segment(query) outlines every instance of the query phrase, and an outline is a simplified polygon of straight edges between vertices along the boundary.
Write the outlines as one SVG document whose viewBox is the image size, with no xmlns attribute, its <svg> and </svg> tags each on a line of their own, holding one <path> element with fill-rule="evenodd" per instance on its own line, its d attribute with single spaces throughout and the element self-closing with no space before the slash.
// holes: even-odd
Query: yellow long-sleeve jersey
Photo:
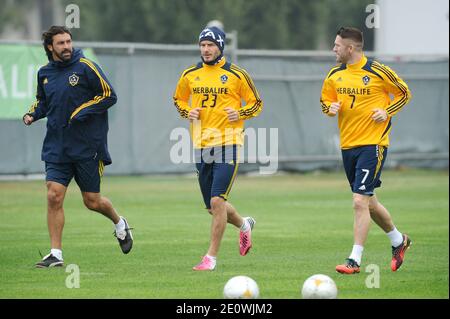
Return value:
<svg viewBox="0 0 450 319">
<path fill-rule="evenodd" d="M 201 148 L 225 145 L 243 145 L 244 120 L 257 116 L 262 111 L 263 103 L 252 80 L 246 71 L 228 62 L 223 58 L 218 64 L 211 66 L 200 62 L 196 65 L 190 67 L 183 72 L 178 82 L 174 95 L 174 103 L 178 111 L 183 118 L 188 118 L 189 111 L 194 108 L 201 108 L 199 121 L 191 121 L 191 134 L 193 142 L 195 148 Z M 238 111 L 239 121 L 230 122 L 224 108 L 230 107 Z M 243 106 L 241 100 L 246 101 Z"/>
<path fill-rule="evenodd" d="M 407 85 L 393 70 L 386 66 L 363 56 L 359 62 L 350 65 L 342 64 L 331 69 L 323 83 L 322 92 L 320 101 L 323 113 L 328 114 L 331 103 L 341 101 L 341 107 L 338 113 L 338 125 L 340 132 L 340 142 L 342 150 L 365 145 L 373 145 L 388 146 L 391 127 L 391 117 L 400 111 L 405 104 L 411 99 L 411 94 Z M 388 119 L 381 123 L 376 123 L 371 117 L 375 108 L 385 109 L 388 115 Z"/>
</svg>

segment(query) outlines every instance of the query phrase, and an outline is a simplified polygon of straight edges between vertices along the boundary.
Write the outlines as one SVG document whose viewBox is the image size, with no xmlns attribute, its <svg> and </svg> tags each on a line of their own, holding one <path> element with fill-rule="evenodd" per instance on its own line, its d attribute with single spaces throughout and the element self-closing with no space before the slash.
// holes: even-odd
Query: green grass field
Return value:
<svg viewBox="0 0 450 319">
<path fill-rule="evenodd" d="M 203 208 L 196 178 L 179 176 L 157 177 L 104 177 L 102 192 L 128 220 L 134 231 L 135 246 L 129 255 L 122 255 L 116 239 L 112 236 L 113 226 L 105 217 L 84 208 L 75 181 L 70 185 L 65 204 L 66 220 L 63 241 L 65 265 L 76 264 L 80 270 L 80 289 L 66 289 L 66 269 L 34 269 L 32 265 L 40 259 L 38 248 L 47 255 L 49 246 L 46 222 L 46 189 L 43 181 L 16 182 L 0 182 L 0 229 L 1 239 L 0 268 L 0 298 L 222 298 L 222 289 L 228 279 L 236 275 L 247 275 L 255 279 L 259 285 L 262 298 L 299 299 L 302 282 L 312 274 L 321 273 L 331 276 L 339 287 L 339 298 L 449 298 L 449 218 L 448 171 L 403 170 L 383 172 L 383 186 L 377 193 L 380 200 L 390 211 L 399 230 L 407 232 L 414 241 L 401 270 L 393 274 L 390 269 L 390 242 L 382 231 L 373 223 L 365 248 L 360 275 L 346 276 L 335 273 L 334 267 L 348 256 L 352 246 L 352 229 L 353 219 L 351 195 L 343 172 L 254 177 L 238 176 L 231 195 L 231 202 L 243 216 L 251 215 L 258 221 L 253 234 L 254 247 L 246 257 L 240 256 L 238 250 L 238 230 L 229 225 L 224 236 L 216 271 L 207 273 L 191 271 L 192 267 L 208 249 L 210 217 Z M 380 270 L 380 288 L 367 288 L 365 283 L 370 273 L 364 272 L 368 264 L 377 264 Z"/>
</svg>

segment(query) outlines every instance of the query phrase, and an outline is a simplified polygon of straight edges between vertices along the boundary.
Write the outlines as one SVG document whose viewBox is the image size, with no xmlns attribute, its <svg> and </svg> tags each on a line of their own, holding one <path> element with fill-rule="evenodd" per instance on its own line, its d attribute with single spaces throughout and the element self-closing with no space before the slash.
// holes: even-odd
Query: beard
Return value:
<svg viewBox="0 0 450 319">
<path fill-rule="evenodd" d="M 54 52 L 55 55 L 61 60 L 65 62 L 70 60 L 72 56 L 72 50 L 66 49 L 59 53 L 55 51 Z M 67 53 L 68 52 L 71 54 L 67 56 L 64 56 L 64 53 Z"/>
<path fill-rule="evenodd" d="M 339 63 L 346 63 L 348 61 L 348 57 L 346 56 L 341 55 L 337 55 L 336 57 L 336 61 Z"/>
</svg>

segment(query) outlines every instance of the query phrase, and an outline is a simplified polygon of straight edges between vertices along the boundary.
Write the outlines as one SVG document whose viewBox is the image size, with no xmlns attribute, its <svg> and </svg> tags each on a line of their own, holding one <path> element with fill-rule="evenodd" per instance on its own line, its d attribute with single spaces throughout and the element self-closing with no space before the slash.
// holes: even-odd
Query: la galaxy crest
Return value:
<svg viewBox="0 0 450 319">
<path fill-rule="evenodd" d="M 364 85 L 368 85 L 368 84 L 370 81 L 370 77 L 366 75 L 362 78 L 362 80 L 364 84 Z"/>
<path fill-rule="evenodd" d="M 71 86 L 73 86 L 77 85 L 79 80 L 79 76 L 75 75 L 77 74 L 71 74 L 73 75 L 69 76 L 69 82 Z"/>
<path fill-rule="evenodd" d="M 220 79 L 223 85 L 224 84 L 227 82 L 228 78 L 228 76 L 226 75 L 222 75 L 220 78 Z"/>
</svg>

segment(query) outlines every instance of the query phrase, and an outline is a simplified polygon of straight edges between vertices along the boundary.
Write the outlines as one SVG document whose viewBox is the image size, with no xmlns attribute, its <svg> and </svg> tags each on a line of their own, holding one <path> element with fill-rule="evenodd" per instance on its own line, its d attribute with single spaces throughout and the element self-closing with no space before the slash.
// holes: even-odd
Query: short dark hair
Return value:
<svg viewBox="0 0 450 319">
<path fill-rule="evenodd" d="M 357 28 L 353 27 L 341 27 L 338 31 L 337 33 L 341 38 L 346 39 L 350 39 L 361 45 L 361 49 L 364 45 L 363 32 Z"/>
<path fill-rule="evenodd" d="M 64 26 L 51 26 L 48 31 L 45 31 L 42 35 L 43 45 L 46 53 L 50 61 L 51 59 L 52 61 L 52 52 L 48 49 L 48 45 L 52 45 L 53 43 L 53 37 L 58 34 L 61 34 L 68 33 L 72 39 L 72 35 L 68 28 Z"/>
</svg>

